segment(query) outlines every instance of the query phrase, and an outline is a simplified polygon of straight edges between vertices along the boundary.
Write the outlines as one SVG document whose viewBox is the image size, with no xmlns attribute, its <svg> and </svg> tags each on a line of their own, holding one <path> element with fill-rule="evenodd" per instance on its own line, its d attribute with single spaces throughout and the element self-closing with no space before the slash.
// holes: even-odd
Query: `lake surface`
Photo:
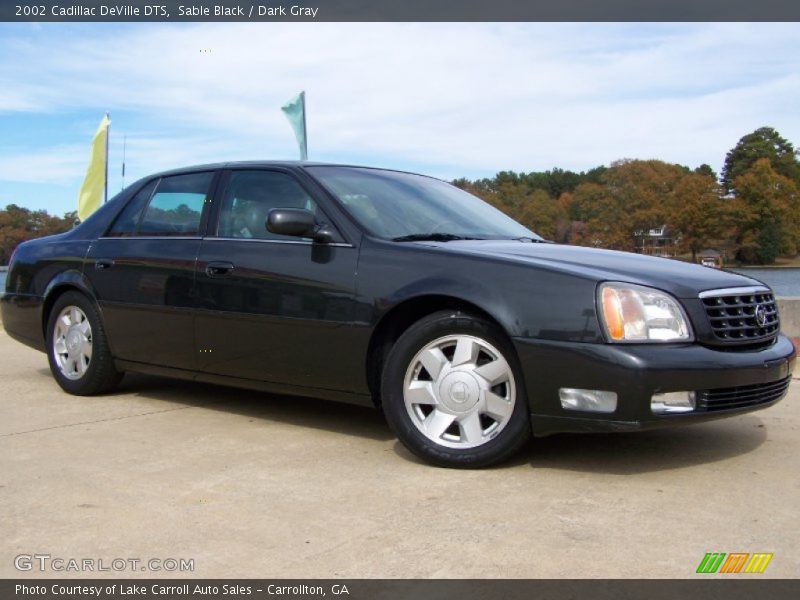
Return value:
<svg viewBox="0 0 800 600">
<path fill-rule="evenodd" d="M 777 296 L 789 296 L 800 297 L 800 268 L 743 268 L 741 269 L 730 269 L 730 270 L 759 280 L 771 287 Z"/>
<path fill-rule="evenodd" d="M 762 281 L 774 290 L 777 296 L 793 296 L 800 297 L 800 268 L 744 268 L 742 269 L 729 269 L 731 270 Z M 0 271 L 0 294 L 1 296 L 5 289 L 6 271 Z"/>
</svg>

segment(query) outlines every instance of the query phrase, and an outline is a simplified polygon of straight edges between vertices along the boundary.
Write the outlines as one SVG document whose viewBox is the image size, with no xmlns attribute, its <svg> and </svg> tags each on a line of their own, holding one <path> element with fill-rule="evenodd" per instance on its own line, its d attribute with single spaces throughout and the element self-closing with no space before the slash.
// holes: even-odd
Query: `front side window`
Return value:
<svg viewBox="0 0 800 600">
<path fill-rule="evenodd" d="M 298 239 L 271 233 L 266 229 L 266 220 L 271 209 L 279 208 L 296 208 L 308 210 L 316 215 L 318 211 L 317 205 L 293 176 L 277 171 L 233 171 L 225 190 L 220 208 L 219 223 L 217 233 L 218 237 L 249 239 Z"/>
<path fill-rule="evenodd" d="M 145 211 L 142 215 L 137 234 L 141 236 L 195 236 L 199 234 L 202 213 L 213 177 L 213 172 L 205 172 L 165 177 L 160 180 Z"/>
</svg>

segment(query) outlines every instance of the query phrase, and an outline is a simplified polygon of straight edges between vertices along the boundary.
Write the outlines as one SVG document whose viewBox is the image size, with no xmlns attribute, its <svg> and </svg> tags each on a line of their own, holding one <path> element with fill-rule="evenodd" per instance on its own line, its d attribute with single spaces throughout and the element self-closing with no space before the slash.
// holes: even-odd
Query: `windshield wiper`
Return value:
<svg viewBox="0 0 800 600">
<path fill-rule="evenodd" d="M 521 236 L 523 237 L 512 238 L 512 240 L 517 241 L 531 243 L 553 243 L 552 241 L 539 238 L 533 238 L 526 236 Z"/>
<path fill-rule="evenodd" d="M 447 233 L 433 232 L 431 233 L 418 233 L 392 238 L 392 241 L 399 242 L 422 241 L 438 241 L 443 242 L 461 240 L 477 240 L 483 238 L 470 237 Z"/>
</svg>

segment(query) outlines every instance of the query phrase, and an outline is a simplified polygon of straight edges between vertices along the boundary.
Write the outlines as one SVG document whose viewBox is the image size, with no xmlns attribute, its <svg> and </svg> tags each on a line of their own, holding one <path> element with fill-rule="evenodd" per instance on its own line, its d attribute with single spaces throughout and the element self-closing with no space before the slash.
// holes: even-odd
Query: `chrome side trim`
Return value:
<svg viewBox="0 0 800 600">
<path fill-rule="evenodd" d="M 199 240 L 204 239 L 199 236 L 140 236 L 103 236 L 96 239 L 100 240 Z"/>
<path fill-rule="evenodd" d="M 698 297 L 702 299 L 709 297 L 714 297 L 732 295 L 736 295 L 754 293 L 763 293 L 761 292 L 773 293 L 772 290 L 765 286 L 744 286 L 746 287 L 724 288 L 716 289 L 704 291 L 699 293 Z"/>
<path fill-rule="evenodd" d="M 178 236 L 104 236 L 96 239 L 100 240 L 192 240 L 213 241 L 259 242 L 260 243 L 282 244 L 303 245 L 315 245 L 315 243 L 310 241 L 279 240 L 244 238 L 218 237 Z M 317 243 L 320 247 L 338 247 L 355 248 L 352 244 L 341 242 L 323 244 Z"/>
<path fill-rule="evenodd" d="M 277 244 L 308 245 L 308 246 L 315 245 L 322 247 L 341 247 L 354 248 L 355 246 L 351 244 L 342 242 L 328 243 L 316 243 L 311 241 L 297 240 L 279 240 L 269 239 L 247 238 L 219 237 L 214 236 L 202 238 L 204 242 L 209 241 L 224 241 L 247 242 L 251 242 Z"/>
</svg>

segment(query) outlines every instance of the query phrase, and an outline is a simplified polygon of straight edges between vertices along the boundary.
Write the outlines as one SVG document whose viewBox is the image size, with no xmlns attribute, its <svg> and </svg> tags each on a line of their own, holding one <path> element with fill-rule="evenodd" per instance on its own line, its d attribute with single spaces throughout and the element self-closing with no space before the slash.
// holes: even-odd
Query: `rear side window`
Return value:
<svg viewBox="0 0 800 600">
<path fill-rule="evenodd" d="M 113 237 L 118 237 L 131 236 L 135 235 L 138 228 L 140 217 L 143 210 L 150 198 L 158 180 L 153 180 L 144 186 L 128 203 L 117 218 L 107 235 Z"/>
<path fill-rule="evenodd" d="M 137 232 L 139 236 L 198 236 L 202 213 L 213 177 L 213 172 L 205 172 L 165 177 L 160 180 L 142 217 Z"/>
<path fill-rule="evenodd" d="M 107 235 L 111 237 L 120 237 L 141 235 L 154 236 L 181 236 L 198 234 L 203 207 L 213 178 L 212 172 L 167 177 L 154 180 L 145 185 L 128 203 L 117 218 Z"/>
</svg>

